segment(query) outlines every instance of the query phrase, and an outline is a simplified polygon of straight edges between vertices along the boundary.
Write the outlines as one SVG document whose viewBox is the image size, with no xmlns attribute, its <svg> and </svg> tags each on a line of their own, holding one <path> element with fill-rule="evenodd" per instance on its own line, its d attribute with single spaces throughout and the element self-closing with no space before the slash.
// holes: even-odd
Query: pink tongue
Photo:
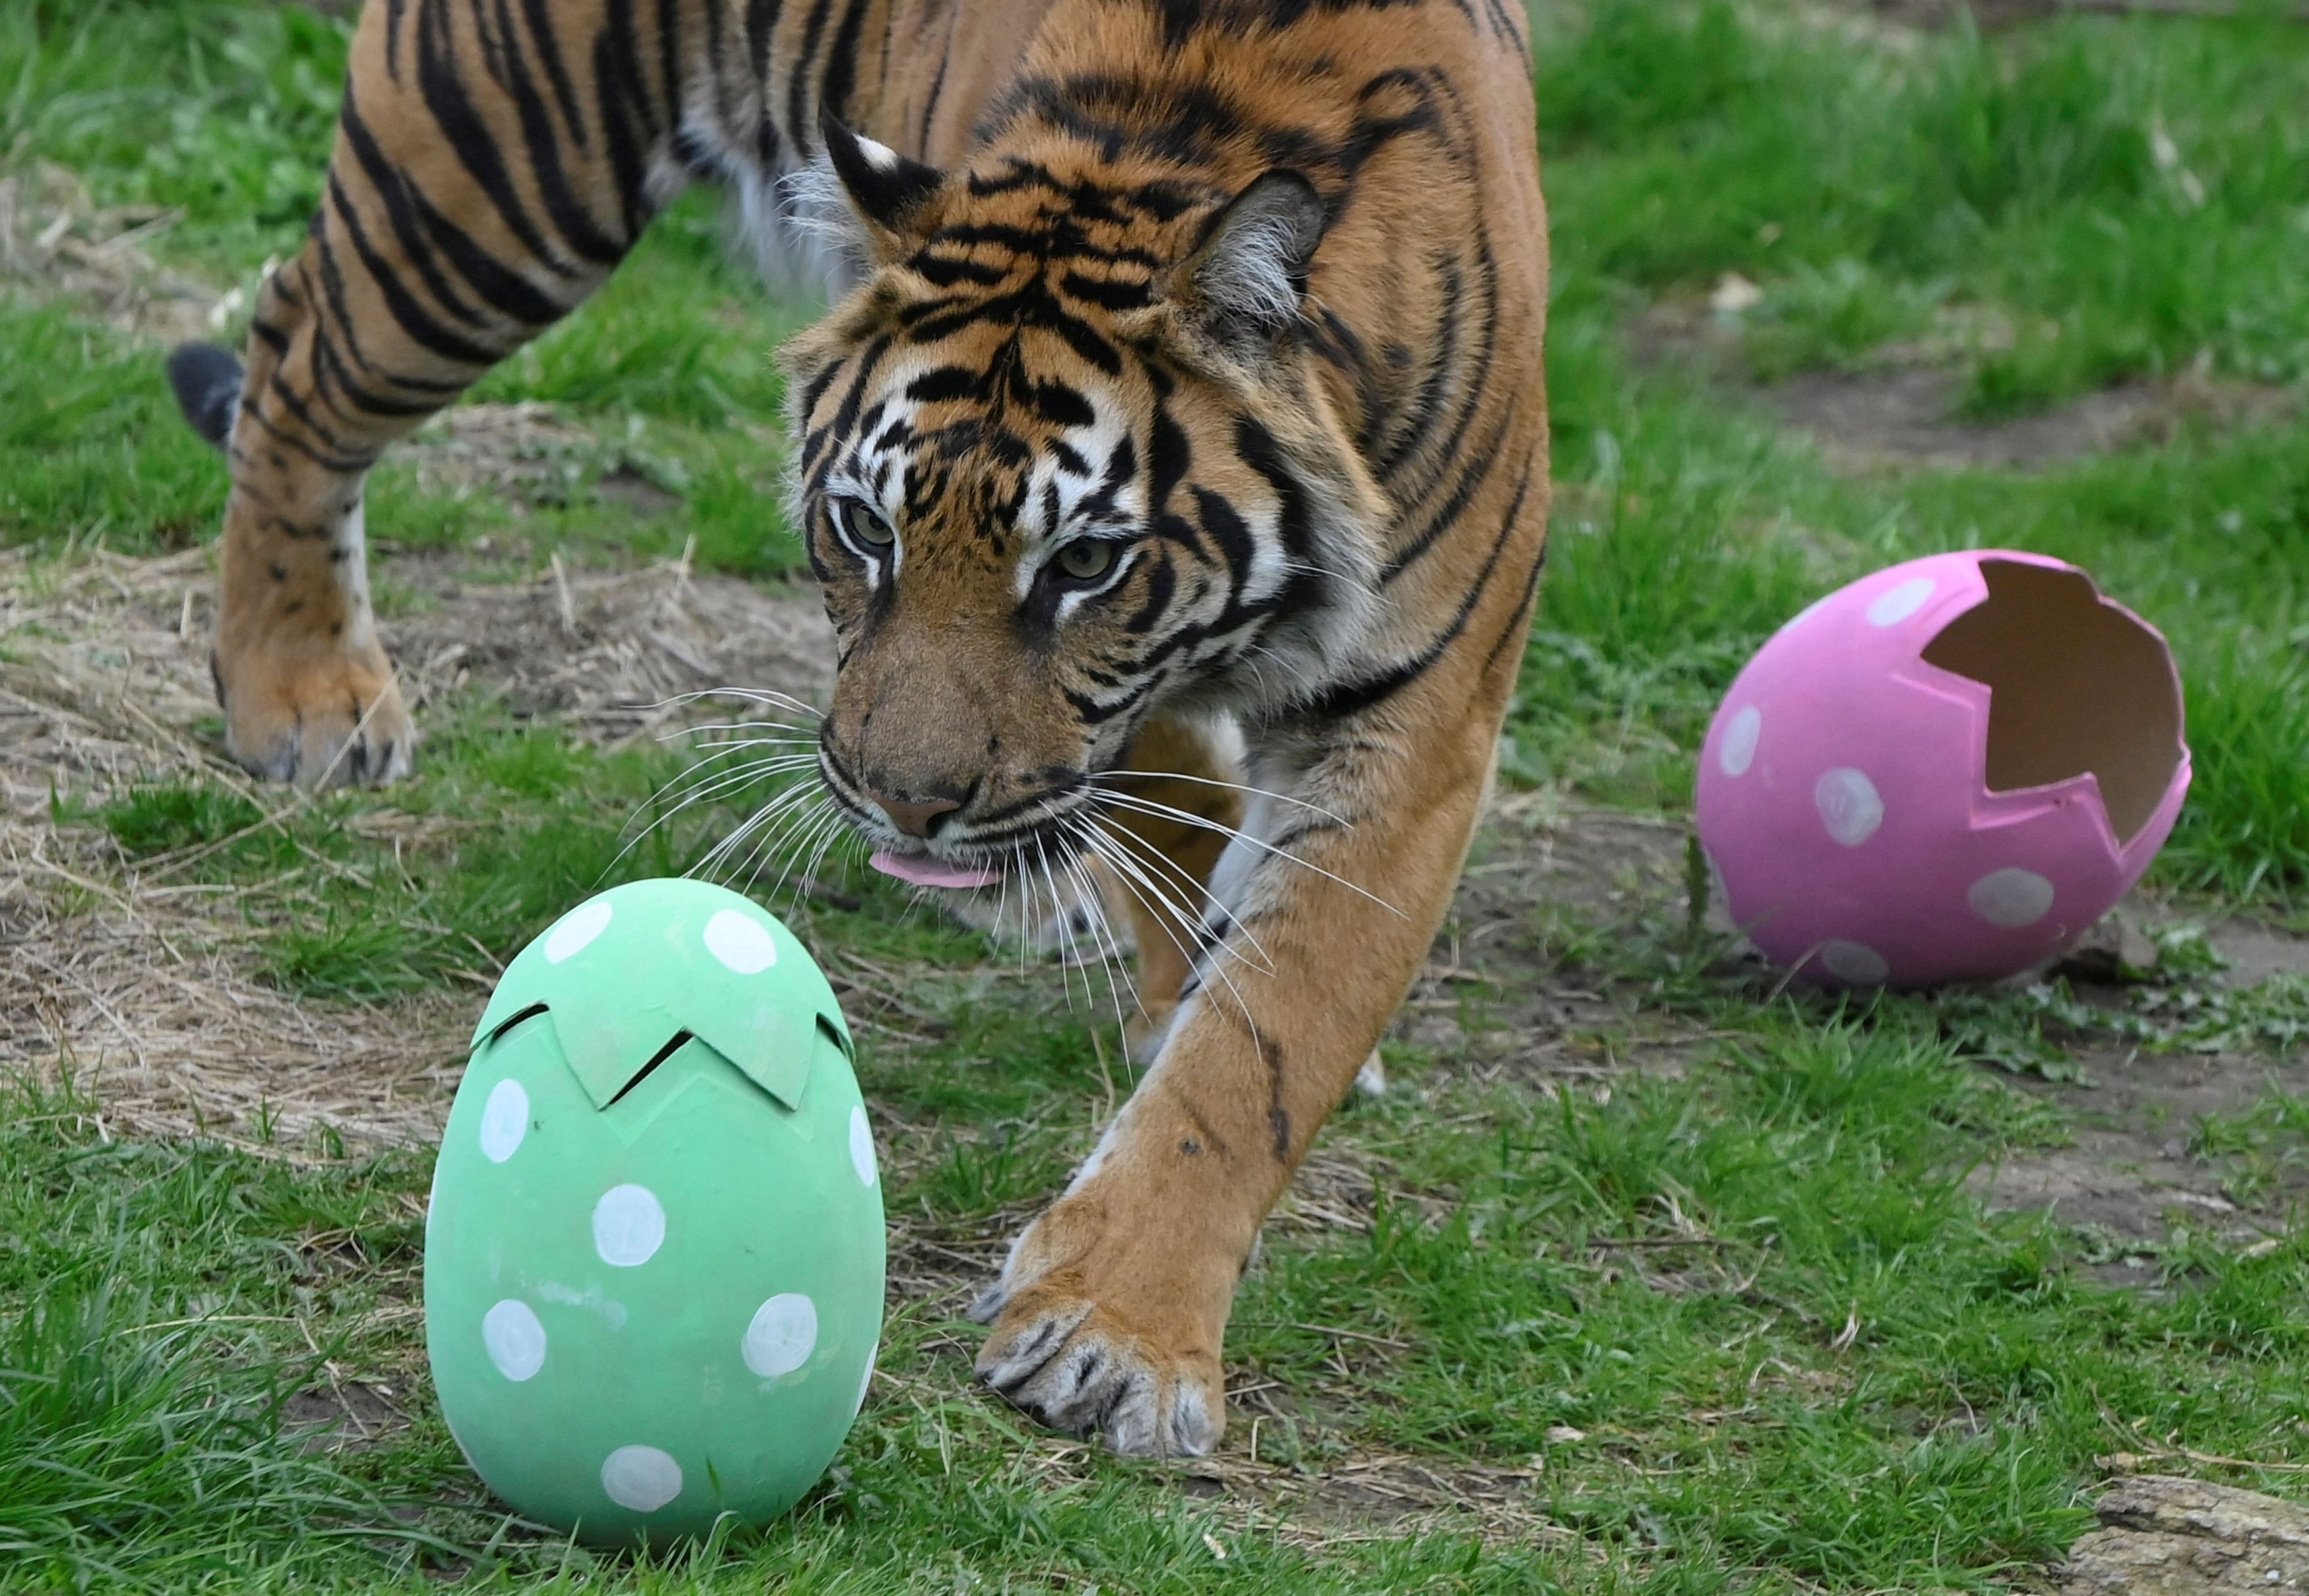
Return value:
<svg viewBox="0 0 2309 1596">
<path fill-rule="evenodd" d="M 974 889 L 996 885 L 1002 880 L 1002 873 L 998 868 L 954 866 L 926 856 L 895 854 L 884 850 L 872 853 L 868 863 L 878 872 L 909 883 L 925 887 L 952 889 Z"/>
</svg>

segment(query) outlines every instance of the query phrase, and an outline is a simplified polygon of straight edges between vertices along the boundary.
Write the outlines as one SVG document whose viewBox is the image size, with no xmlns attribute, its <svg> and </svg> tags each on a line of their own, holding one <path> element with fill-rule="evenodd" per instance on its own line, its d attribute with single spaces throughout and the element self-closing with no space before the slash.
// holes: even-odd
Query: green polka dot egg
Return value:
<svg viewBox="0 0 2309 1596">
<path fill-rule="evenodd" d="M 829 984 L 799 941 L 774 917 L 739 894 L 700 881 L 657 879 L 618 887 L 573 909 L 512 961 L 480 1019 L 439 1154 L 427 1224 L 424 1277 L 428 1349 L 444 1417 L 475 1470 L 515 1511 L 592 1543 L 611 1544 L 702 1534 L 724 1513 L 757 1524 L 784 1512 L 821 1476 L 863 1404 L 880 1331 L 886 1264 L 883 1212 L 872 1138 L 851 1065 L 849 1035 Z"/>
</svg>

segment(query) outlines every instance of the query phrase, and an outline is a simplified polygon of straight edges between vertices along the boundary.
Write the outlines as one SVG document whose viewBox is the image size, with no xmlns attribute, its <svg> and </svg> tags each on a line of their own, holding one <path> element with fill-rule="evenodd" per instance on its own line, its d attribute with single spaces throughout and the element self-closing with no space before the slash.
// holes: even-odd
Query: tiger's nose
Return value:
<svg viewBox="0 0 2309 1596">
<path fill-rule="evenodd" d="M 874 802 L 904 833 L 928 839 L 932 835 L 938 821 L 962 806 L 958 802 L 936 798 L 921 801 L 910 801 L 877 791 L 869 794 Z"/>
</svg>

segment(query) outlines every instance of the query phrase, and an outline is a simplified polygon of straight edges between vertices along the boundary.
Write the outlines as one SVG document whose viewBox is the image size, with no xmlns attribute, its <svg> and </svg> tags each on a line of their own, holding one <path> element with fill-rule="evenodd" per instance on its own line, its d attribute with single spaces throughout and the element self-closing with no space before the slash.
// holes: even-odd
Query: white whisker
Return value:
<svg viewBox="0 0 2309 1596">
<path fill-rule="evenodd" d="M 713 698 L 733 698 L 791 710 L 817 721 L 825 719 L 825 712 L 805 700 L 774 690 L 753 690 L 731 687 L 704 690 L 672 695 L 650 705 L 638 707 L 644 709 L 657 709 Z"/>
<path fill-rule="evenodd" d="M 1122 1009 L 1116 971 L 1124 962 L 1122 952 L 1113 932 L 1096 888 L 1079 855 L 1064 855 L 1061 863 L 1085 898 L 1094 941 L 1102 950 L 1101 959 L 1108 981 L 1120 1038 L 1127 1053 L 1128 1022 Z M 1133 983 L 1133 1006 L 1142 1008 Z"/>
<path fill-rule="evenodd" d="M 1103 791 L 1096 794 L 1098 801 L 1113 803 L 1212 831 L 1308 870 L 1364 898 L 1398 917 L 1408 918 L 1402 911 L 1359 885 L 1250 833 L 1160 802 L 1129 794 Z"/>
<path fill-rule="evenodd" d="M 1119 876 L 1127 890 L 1163 924 L 1163 929 L 1187 963 L 1190 972 L 1201 972 L 1206 967 L 1202 955 L 1181 941 L 1171 924 L 1177 916 L 1176 909 L 1146 873 L 1137 868 L 1136 862 L 1102 847 L 1102 855 L 1119 869 L 1128 863 L 1136 883 L 1128 876 Z M 1215 956 L 1222 953 L 1232 955 L 1241 961 L 1235 950 L 1222 944 L 1212 948 L 1207 971 L 1223 982 L 1244 1015 L 1250 1013 L 1246 998 Z M 1099 839 L 1111 845 L 1112 838 Z M 1180 924 L 1195 924 L 1182 919 Z"/>
<path fill-rule="evenodd" d="M 651 820 L 637 834 L 624 844 L 604 872 L 605 876 L 661 827 L 666 826 L 692 806 L 812 761 L 787 755 L 777 759 L 757 761 L 731 770 L 711 772 L 684 794 L 679 802 Z M 679 788 L 682 783 L 700 775 L 700 768 L 693 766 L 665 784 L 653 794 L 646 806 L 652 808 Z"/>
<path fill-rule="evenodd" d="M 1206 884 L 1198 880 L 1174 860 L 1150 846 L 1142 853 L 1130 847 L 1126 834 L 1105 830 L 1104 822 L 1093 817 L 1093 824 L 1102 829 L 1104 857 L 1131 863 L 1151 890 L 1159 892 L 1167 909 L 1182 924 L 1198 931 L 1207 926 L 1209 908 L 1214 905 Z M 1228 914 L 1231 933 L 1240 935 L 1258 957 L 1256 960 L 1246 958 L 1225 939 L 1210 944 L 1213 953 L 1223 952 L 1260 975 L 1273 975 L 1272 959 L 1252 931 Z M 1169 879 L 1154 872 L 1157 863 L 1170 872 Z M 1191 962 L 1196 955 L 1182 948 Z M 1200 908 L 1189 909 L 1189 903 L 1200 904 Z M 1225 905 L 1216 905 L 1225 914 Z"/>
<path fill-rule="evenodd" d="M 1173 780 L 1237 792 L 1252 796 L 1268 799 L 1317 814 L 1343 827 L 1352 828 L 1352 823 L 1330 811 L 1304 799 L 1247 785 L 1172 771 L 1139 769 L 1133 768 L 1110 771 L 1092 779 L 1094 786 L 1099 781 L 1129 777 L 1155 780 Z"/>
</svg>

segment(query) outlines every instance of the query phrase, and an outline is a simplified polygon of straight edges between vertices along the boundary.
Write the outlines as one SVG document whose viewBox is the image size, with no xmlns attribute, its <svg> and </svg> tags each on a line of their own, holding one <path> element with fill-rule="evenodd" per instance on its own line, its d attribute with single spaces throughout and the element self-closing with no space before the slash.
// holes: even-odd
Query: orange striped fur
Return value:
<svg viewBox="0 0 2309 1596">
<path fill-rule="evenodd" d="M 825 790 L 860 834 L 912 869 L 1001 873 L 980 900 L 1108 901 L 1133 923 L 1146 1075 L 1068 1190 L 1022 1235 L 982 1300 L 982 1376 L 1036 1418 L 1139 1453 L 1206 1451 L 1224 1425 L 1222 1347 L 1231 1301 L 1264 1219 L 1401 1002 L 1448 906 L 1483 794 L 1542 564 L 1549 482 L 1541 355 L 1547 261 L 1524 18 L 1494 0 L 372 0 L 360 22 L 326 200 L 306 248 L 267 283 L 245 363 L 195 345 L 172 362 L 180 395 L 231 456 L 216 668 L 233 753 L 255 771 L 305 782 L 388 781 L 407 770 L 415 740 L 367 602 L 360 491 L 378 452 L 592 292 L 672 194 L 695 179 L 729 187 L 768 271 L 823 271 L 845 292 L 787 351 L 796 463 L 791 508 L 835 622 L 841 664 L 817 747 Z"/>
</svg>

